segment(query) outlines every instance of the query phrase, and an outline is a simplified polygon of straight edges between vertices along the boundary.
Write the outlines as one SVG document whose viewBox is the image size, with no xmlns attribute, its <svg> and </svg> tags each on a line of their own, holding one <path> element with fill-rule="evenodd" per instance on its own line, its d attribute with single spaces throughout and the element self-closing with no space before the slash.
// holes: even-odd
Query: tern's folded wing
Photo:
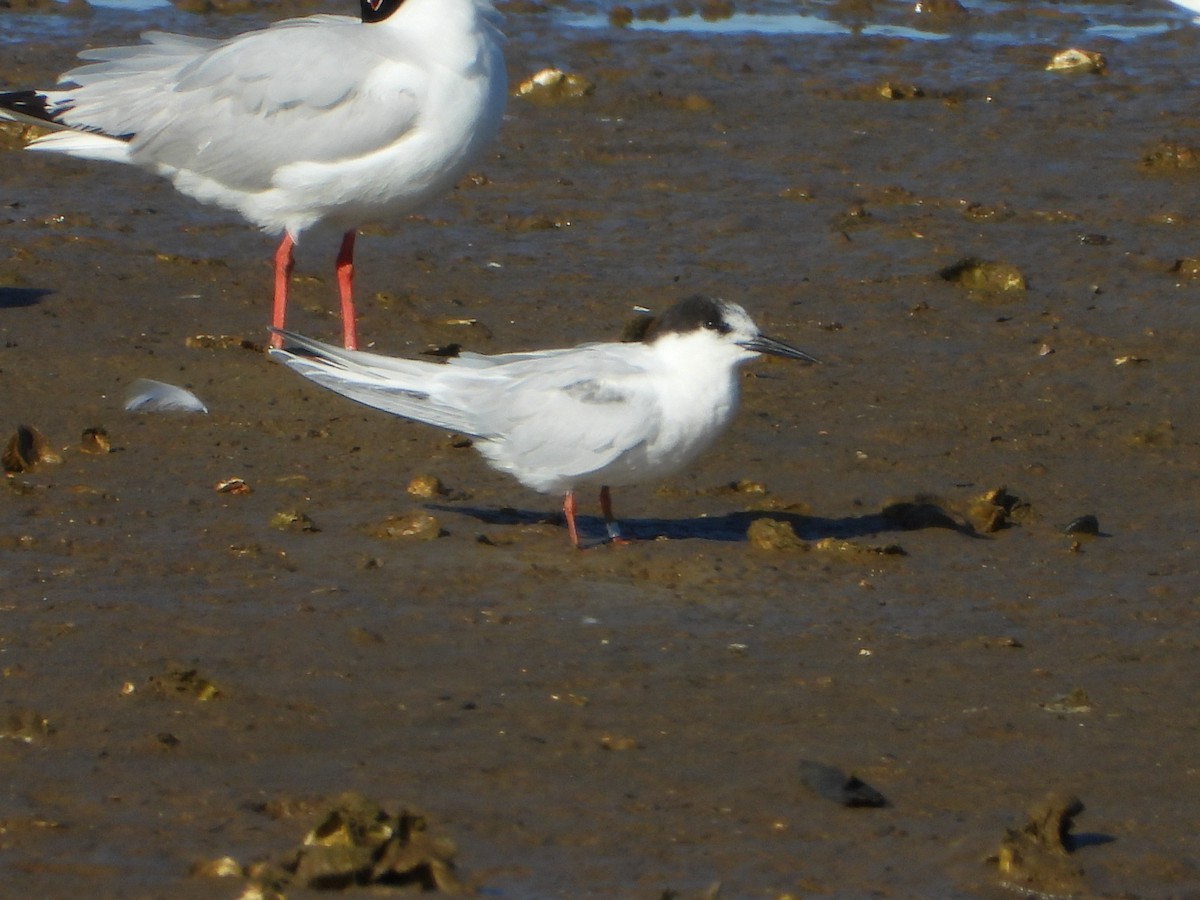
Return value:
<svg viewBox="0 0 1200 900">
<path fill-rule="evenodd" d="M 658 395 L 634 345 L 597 345 L 572 352 L 511 365 L 512 379 L 496 396 L 473 403 L 478 432 L 491 440 L 478 448 L 499 468 L 512 473 L 527 485 L 549 491 L 562 482 L 603 469 L 619 458 L 655 440 L 661 420 Z"/>
</svg>

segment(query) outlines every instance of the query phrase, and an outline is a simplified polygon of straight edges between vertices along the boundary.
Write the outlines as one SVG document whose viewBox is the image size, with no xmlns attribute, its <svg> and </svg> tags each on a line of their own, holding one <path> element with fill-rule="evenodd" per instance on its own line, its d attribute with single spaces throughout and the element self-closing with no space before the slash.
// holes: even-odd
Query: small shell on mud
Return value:
<svg viewBox="0 0 1200 900">
<path fill-rule="evenodd" d="M 444 486 L 438 477 L 430 474 L 416 475 L 411 479 L 406 488 L 406 492 L 411 496 L 422 499 L 433 499 L 446 493 Z"/>
<path fill-rule="evenodd" d="M 31 425 L 20 425 L 10 440 L 2 456 L 3 467 L 6 472 L 15 473 L 29 471 L 41 464 L 60 464 L 63 460 L 61 455 L 50 446 L 50 442 L 40 430 Z"/>
<path fill-rule="evenodd" d="M 1102 53 L 1071 48 L 1057 53 L 1045 67 L 1046 71 L 1062 71 L 1104 73 L 1107 67 L 1107 61 Z"/>
<path fill-rule="evenodd" d="M 1114 365 L 1119 366 L 1130 364 L 1134 364 L 1147 362 L 1149 358 L 1133 355 L 1126 355 L 1114 358 Z"/>
<path fill-rule="evenodd" d="M 111 447 L 106 430 L 102 427 L 97 427 L 86 428 L 82 433 L 79 449 L 83 453 L 100 455 L 111 452 Z"/>
<path fill-rule="evenodd" d="M 214 486 L 214 490 L 219 493 L 228 494 L 241 495 L 250 494 L 252 490 L 248 483 L 240 477 L 236 476 L 220 480 Z"/>
<path fill-rule="evenodd" d="M 517 94 L 535 101 L 552 103 L 578 99 L 592 94 L 596 86 L 584 77 L 552 67 L 548 67 L 539 71 L 521 83 L 517 89 Z"/>
<path fill-rule="evenodd" d="M 444 535 L 439 522 L 434 516 L 424 512 L 416 512 L 405 516 L 390 516 L 372 530 L 373 536 L 384 539 L 399 539 L 432 540 Z"/>
</svg>

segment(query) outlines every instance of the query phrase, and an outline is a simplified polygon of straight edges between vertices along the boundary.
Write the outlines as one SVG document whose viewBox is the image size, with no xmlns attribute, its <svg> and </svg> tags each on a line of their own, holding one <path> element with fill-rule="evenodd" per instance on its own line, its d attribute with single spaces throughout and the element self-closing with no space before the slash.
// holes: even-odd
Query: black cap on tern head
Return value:
<svg viewBox="0 0 1200 900">
<path fill-rule="evenodd" d="M 645 341 L 652 342 L 664 334 L 683 334 L 705 328 L 724 334 L 730 331 L 731 327 L 725 315 L 727 305 L 722 301 L 701 295 L 693 295 L 675 304 L 666 310 L 652 322 L 645 335 Z"/>
<path fill-rule="evenodd" d="M 645 332 L 644 341 L 651 343 L 668 334 L 687 334 L 707 330 L 751 352 L 771 355 L 813 363 L 819 361 L 808 353 L 776 339 L 763 335 L 741 305 L 725 300 L 698 295 L 694 295 L 675 304 L 654 320 Z"/>
<path fill-rule="evenodd" d="M 404 0 L 360 0 L 361 14 L 363 23 L 373 23 L 385 20 L 393 14 L 401 5 Z"/>
</svg>

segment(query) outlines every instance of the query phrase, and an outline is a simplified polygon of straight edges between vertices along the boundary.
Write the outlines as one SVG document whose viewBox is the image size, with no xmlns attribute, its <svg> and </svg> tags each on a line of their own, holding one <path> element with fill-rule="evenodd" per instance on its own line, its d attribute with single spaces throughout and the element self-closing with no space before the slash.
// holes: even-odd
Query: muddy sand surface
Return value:
<svg viewBox="0 0 1200 900">
<path fill-rule="evenodd" d="M 617 337 L 634 304 L 655 308 L 697 291 L 741 301 L 768 331 L 823 358 L 818 368 L 765 359 L 747 367 L 736 426 L 687 474 L 615 495 L 632 546 L 606 546 L 594 496 L 581 497 L 588 550 L 571 551 L 553 499 L 524 490 L 449 435 L 355 406 L 263 357 L 273 240 L 139 172 L 20 152 L 15 132 L 0 134 L 0 322 L 4 441 L 24 423 L 41 429 L 63 460 L 7 476 L 0 503 L 1 895 L 16 897 L 236 897 L 246 882 L 189 875 L 194 864 L 230 856 L 241 866 L 286 855 L 342 791 L 425 812 L 433 831 L 455 842 L 460 877 L 486 897 L 699 897 L 719 883 L 722 897 L 1002 897 L 1006 882 L 1051 896 L 1200 897 L 1200 644 L 1197 570 L 1200 346 L 1200 30 L 1166 9 L 1170 29 L 1125 41 L 1093 35 L 1084 48 L 1106 54 L 1106 74 L 1045 72 L 1052 54 L 1081 42 L 1078 17 L 1046 15 L 1031 38 L 1006 44 L 957 24 L 944 42 L 861 36 L 714 36 L 568 28 L 533 8 L 508 12 L 512 83 L 552 64 L 594 82 L 590 96 L 552 104 L 513 98 L 498 145 L 451 197 L 400 227 L 367 229 L 359 241 L 360 335 L 382 353 L 415 354 L 452 343 L 490 353 Z M 128 42 L 155 19 L 102 13 L 3 49 L 0 84 L 46 85 L 83 45 Z M 331 237 L 313 234 L 300 245 L 292 327 L 336 341 Z M 1067 849 L 1053 866 L 997 848 L 1053 790 L 1084 801 Z M 139 376 L 190 387 L 209 405 L 209 415 L 127 414 L 124 391 Z M 847 808 L 806 786 L 816 762 L 855 775 L 888 798 L 884 808 Z M 172 14 L 160 26 L 228 35 L 261 18 Z M 435 540 L 380 537 L 394 516 L 435 516 Z M 405 492 L 413 477 L 433 475 L 447 492 L 425 499 Z M 81 453 L 80 433 L 105 428 L 112 452 Z M 1063 534 L 1064 524 L 1093 514 L 1101 535 Z M 1026 24 L 1020 4 L 992 10 Z M 234 476 L 251 491 L 218 492 Z"/>
</svg>

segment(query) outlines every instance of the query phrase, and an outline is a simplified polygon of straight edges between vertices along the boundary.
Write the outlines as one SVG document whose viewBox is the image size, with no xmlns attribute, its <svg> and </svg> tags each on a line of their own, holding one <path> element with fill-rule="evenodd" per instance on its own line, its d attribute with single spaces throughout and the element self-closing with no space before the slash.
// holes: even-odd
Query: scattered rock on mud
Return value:
<svg viewBox="0 0 1200 900">
<path fill-rule="evenodd" d="M 1000 295 L 1023 294 L 1027 287 L 1025 278 L 1017 267 L 1005 262 L 985 260 L 973 257 L 966 257 L 942 269 L 939 274 L 944 280 L 955 283 L 972 292 L 988 295 Z"/>
<path fill-rule="evenodd" d="M 1086 889 L 1082 869 L 1072 859 L 1069 833 L 1075 816 L 1085 810 L 1082 802 L 1074 795 L 1057 792 L 1049 795 L 1029 810 L 1029 820 L 1021 829 L 1008 829 L 995 856 L 988 859 L 998 867 L 1001 885 L 1034 896 L 1073 896 Z"/>
<path fill-rule="evenodd" d="M 808 550 L 807 544 L 797 536 L 793 527 L 789 522 L 769 517 L 763 517 L 752 520 L 747 531 L 747 539 L 753 547 L 763 550 Z"/>
<path fill-rule="evenodd" d="M 1034 516 L 1033 507 L 1003 487 L 999 487 L 988 491 L 973 500 L 968 507 L 968 516 L 973 525 L 981 532 L 992 533 L 1008 527 L 1017 522 L 1031 520 Z"/>
<path fill-rule="evenodd" d="M 454 858 L 457 849 L 450 840 L 430 835 L 426 817 L 403 808 L 397 815 L 388 814 L 382 806 L 358 794 L 350 793 L 344 795 L 328 810 L 298 848 L 278 863 L 251 867 L 253 881 L 242 897 L 276 896 L 293 887 L 338 891 L 357 886 L 413 887 L 426 892 L 459 893 L 464 889 L 455 873 Z"/>
</svg>

